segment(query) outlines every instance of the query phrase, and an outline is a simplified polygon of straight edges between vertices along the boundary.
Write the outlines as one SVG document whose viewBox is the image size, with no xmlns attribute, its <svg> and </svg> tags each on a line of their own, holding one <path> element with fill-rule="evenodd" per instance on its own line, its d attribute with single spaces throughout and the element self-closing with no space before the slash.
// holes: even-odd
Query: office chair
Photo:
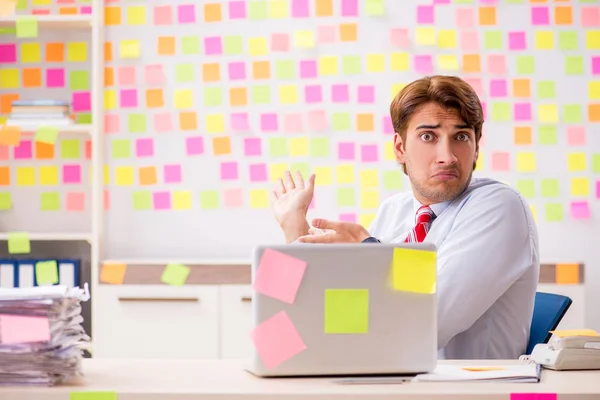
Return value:
<svg viewBox="0 0 600 400">
<path fill-rule="evenodd" d="M 573 302 L 570 297 L 555 294 L 540 292 L 536 292 L 533 315 L 530 332 L 530 336 L 527 348 L 526 355 L 530 355 L 536 344 L 543 343 L 547 343 L 550 339 L 552 335 L 549 331 L 555 330 L 558 325 Z"/>
</svg>

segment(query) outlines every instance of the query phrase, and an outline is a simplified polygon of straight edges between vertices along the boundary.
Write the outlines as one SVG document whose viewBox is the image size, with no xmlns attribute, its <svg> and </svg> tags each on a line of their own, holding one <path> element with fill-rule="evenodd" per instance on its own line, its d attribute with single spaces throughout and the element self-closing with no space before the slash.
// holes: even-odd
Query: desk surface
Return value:
<svg viewBox="0 0 600 400">
<path fill-rule="evenodd" d="M 364 400 L 371 399 L 465 400 L 469 399 L 510 400 L 510 393 L 558 393 L 558 400 L 600 400 L 600 371 L 557 371 L 544 370 L 540 384 L 524 383 L 412 383 L 389 385 L 341 385 L 331 382 L 331 378 L 282 378 L 260 379 L 244 371 L 240 362 L 232 361 L 186 361 L 110 360 L 86 359 L 83 364 L 84 378 L 66 385 L 49 388 L 38 388 L 8 387 L 0 388 L 0 399 L 21 400 L 69 400 L 69 392 L 90 391 L 105 391 L 116 392 L 119 400 L 169 399 L 174 400 L 206 399 L 215 400 L 250 400 L 270 398 L 274 400 L 307 399 L 311 400 L 338 399 Z M 440 362 L 464 365 L 483 365 L 514 364 L 515 361 L 486 362 L 476 361 L 447 362 Z"/>
</svg>

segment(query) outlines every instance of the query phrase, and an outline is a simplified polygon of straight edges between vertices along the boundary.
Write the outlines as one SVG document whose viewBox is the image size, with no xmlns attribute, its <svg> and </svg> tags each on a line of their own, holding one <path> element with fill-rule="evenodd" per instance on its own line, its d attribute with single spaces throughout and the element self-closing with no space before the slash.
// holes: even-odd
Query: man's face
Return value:
<svg viewBox="0 0 600 400">
<path fill-rule="evenodd" d="M 454 199 L 464 191 L 469 184 L 478 154 L 478 147 L 476 143 L 474 128 L 466 125 L 456 110 L 442 108 L 438 103 L 426 103 L 414 113 L 408 124 L 405 144 L 397 132 L 394 138 L 394 151 L 398 162 L 405 165 L 415 196 L 422 204 L 429 205 Z"/>
</svg>

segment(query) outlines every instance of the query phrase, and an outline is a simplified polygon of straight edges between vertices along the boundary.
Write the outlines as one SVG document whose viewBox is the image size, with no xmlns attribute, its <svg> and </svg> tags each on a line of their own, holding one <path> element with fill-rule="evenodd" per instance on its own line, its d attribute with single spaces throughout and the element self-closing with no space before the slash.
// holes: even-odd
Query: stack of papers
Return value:
<svg viewBox="0 0 600 400">
<path fill-rule="evenodd" d="M 447 365 L 438 365 L 433 372 L 430 373 L 417 375 L 413 381 L 428 382 L 442 382 L 461 381 L 484 382 L 506 382 L 537 383 L 540 379 L 541 369 L 540 365 L 534 364 L 521 364 L 523 365 L 505 366 L 480 366 L 466 367 Z"/>
<path fill-rule="evenodd" d="M 14 385 L 51 386 L 71 377 L 81 375 L 82 345 L 91 340 L 82 327 L 81 302 L 90 299 L 87 283 L 83 289 L 77 287 L 55 286 L 26 288 L 0 289 L 0 386 Z"/>
</svg>

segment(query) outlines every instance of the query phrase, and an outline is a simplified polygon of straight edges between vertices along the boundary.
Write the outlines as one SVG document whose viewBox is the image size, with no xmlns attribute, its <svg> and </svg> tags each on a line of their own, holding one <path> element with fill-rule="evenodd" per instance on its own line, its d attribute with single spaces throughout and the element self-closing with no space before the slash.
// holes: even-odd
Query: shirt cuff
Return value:
<svg viewBox="0 0 600 400">
<path fill-rule="evenodd" d="M 361 242 L 364 243 L 382 243 L 377 238 L 373 237 L 368 237 Z"/>
</svg>

